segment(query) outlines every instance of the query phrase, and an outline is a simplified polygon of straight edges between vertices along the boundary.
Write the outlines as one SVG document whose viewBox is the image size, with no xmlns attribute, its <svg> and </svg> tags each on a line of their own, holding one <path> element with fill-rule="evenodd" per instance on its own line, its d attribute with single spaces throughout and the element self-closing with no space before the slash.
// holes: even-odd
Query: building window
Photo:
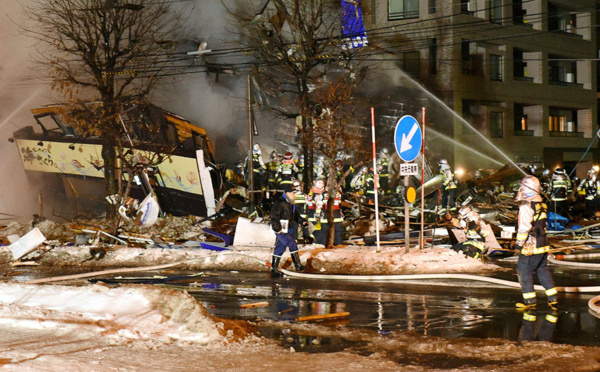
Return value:
<svg viewBox="0 0 600 372">
<path fill-rule="evenodd" d="M 419 78 L 420 76 L 420 54 L 417 50 L 413 52 L 407 52 L 399 54 L 399 67 L 407 74 L 412 77 Z"/>
<path fill-rule="evenodd" d="M 436 0 L 429 0 L 428 4 L 429 14 L 435 14 L 436 12 Z"/>
<path fill-rule="evenodd" d="M 483 51 L 478 49 L 476 43 L 468 40 L 463 40 L 461 43 L 461 61 L 462 73 L 465 75 L 475 75 L 479 76 L 483 75 L 483 59 L 484 57 L 482 53 Z"/>
<path fill-rule="evenodd" d="M 492 111 L 491 113 L 490 111 L 490 134 L 492 138 L 502 138 L 504 137 L 503 130 L 503 113 L 501 112 Z"/>
<path fill-rule="evenodd" d="M 474 3 L 472 0 L 461 0 L 460 5 L 461 3 L 461 13 L 463 14 L 474 15 L 475 11 L 474 13 L 475 8 Z"/>
<path fill-rule="evenodd" d="M 523 7 L 522 0 L 513 0 L 512 8 L 513 18 L 513 23 L 516 24 L 524 24 L 524 17 L 526 13 L 525 9 Z"/>
<path fill-rule="evenodd" d="M 498 24 L 502 24 L 503 20 L 503 11 L 502 0 L 490 0 L 489 3 L 489 12 L 490 22 Z"/>
<path fill-rule="evenodd" d="M 430 40 L 429 53 L 429 70 L 431 75 L 433 75 L 437 74 L 437 40 L 438 39 L 434 38 Z"/>
<path fill-rule="evenodd" d="M 493 81 L 502 81 L 503 79 L 503 56 L 499 55 L 490 54 L 490 79 Z"/>
<path fill-rule="evenodd" d="M 388 21 L 407 19 L 414 18 L 419 18 L 419 0 L 388 0 Z"/>
</svg>

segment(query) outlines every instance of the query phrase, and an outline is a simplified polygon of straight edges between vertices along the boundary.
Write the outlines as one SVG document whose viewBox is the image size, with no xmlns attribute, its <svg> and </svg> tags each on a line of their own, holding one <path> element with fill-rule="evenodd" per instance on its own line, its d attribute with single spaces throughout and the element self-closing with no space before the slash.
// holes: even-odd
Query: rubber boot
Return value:
<svg viewBox="0 0 600 372">
<path fill-rule="evenodd" d="M 298 252 L 291 252 L 291 255 L 293 263 L 294 263 L 296 272 L 301 272 L 305 270 L 307 266 L 303 266 L 301 263 Z"/>
<path fill-rule="evenodd" d="M 272 257 L 271 270 L 271 278 L 279 278 L 283 276 L 283 275 L 278 269 L 279 264 L 281 259 L 282 258 L 278 256 L 274 256 Z"/>
</svg>

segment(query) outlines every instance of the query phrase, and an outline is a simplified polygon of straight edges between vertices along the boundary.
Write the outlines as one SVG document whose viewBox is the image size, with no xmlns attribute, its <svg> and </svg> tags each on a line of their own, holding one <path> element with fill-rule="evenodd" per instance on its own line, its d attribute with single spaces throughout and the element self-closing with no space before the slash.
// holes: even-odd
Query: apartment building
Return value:
<svg viewBox="0 0 600 372">
<path fill-rule="evenodd" d="M 469 123 L 473 129 L 456 116 L 450 115 L 431 102 L 428 106 L 432 113 L 427 120 L 435 129 L 465 146 L 451 146 L 443 156 L 459 167 L 470 169 L 498 167 L 498 162 L 535 162 L 547 168 L 564 167 L 570 171 L 581 161 L 577 174 L 586 172 L 592 164 L 600 161 L 597 143 L 594 139 L 598 130 L 598 114 L 596 61 L 598 54 L 596 27 L 596 2 L 592 0 L 362 0 L 363 10 L 369 43 L 389 51 L 398 67 L 418 81 Z M 488 141 L 499 149 L 495 151 Z M 482 134 L 485 140 L 473 130 Z M 429 147 L 437 146 L 428 142 Z"/>
</svg>

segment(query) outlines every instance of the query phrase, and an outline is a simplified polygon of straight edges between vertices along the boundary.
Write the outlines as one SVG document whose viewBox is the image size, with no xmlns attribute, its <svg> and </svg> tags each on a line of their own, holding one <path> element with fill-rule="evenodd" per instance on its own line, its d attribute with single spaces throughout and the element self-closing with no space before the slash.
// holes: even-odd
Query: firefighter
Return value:
<svg viewBox="0 0 600 372">
<path fill-rule="evenodd" d="M 253 182 L 252 189 L 258 191 L 263 191 L 265 187 L 264 177 L 266 173 L 266 167 L 262 158 L 262 152 L 260 144 L 254 144 L 253 149 L 252 158 L 252 162 Z M 248 158 L 246 158 L 244 167 L 247 171 L 248 167 Z"/>
<path fill-rule="evenodd" d="M 343 215 L 341 209 L 341 188 L 336 181 L 335 185 L 337 192 L 334 200 L 333 209 L 334 237 L 334 244 L 335 246 L 343 244 L 342 236 L 343 230 Z M 320 244 L 326 245 L 327 240 L 328 222 L 327 218 L 328 202 L 330 195 L 328 187 L 326 187 L 323 197 L 323 211 L 321 219 L 321 229 L 322 233 L 320 236 L 321 240 Z"/>
<path fill-rule="evenodd" d="M 277 152 L 273 150 L 270 156 L 270 162 L 266 165 L 268 177 L 267 182 L 267 187 L 269 191 L 277 189 L 277 176 L 280 166 L 280 158 Z"/>
<path fill-rule="evenodd" d="M 295 193 L 295 202 L 296 208 L 299 212 L 300 216 L 305 219 L 308 219 L 307 212 L 307 205 L 306 207 L 307 199 L 307 195 L 303 191 L 301 182 L 297 179 L 293 179 L 293 186 Z M 309 233 L 308 227 L 303 227 L 303 238 L 306 243 L 313 243 Z M 298 235 L 298 226 L 294 221 L 294 238 L 297 239 Z"/>
<path fill-rule="evenodd" d="M 596 178 L 596 172 L 591 168 L 587 173 L 586 178 L 581 182 L 577 188 L 579 195 L 583 196 L 585 201 L 585 205 L 584 218 L 590 218 L 594 216 L 596 211 L 598 196 L 598 189 L 600 186 L 600 182 Z"/>
<path fill-rule="evenodd" d="M 314 181 L 312 186 L 307 196 L 306 202 L 307 214 L 307 218 L 308 222 L 314 226 L 314 231 L 311 236 L 311 239 L 316 242 L 320 241 L 320 236 L 322 232 L 321 225 L 321 215 L 323 208 L 323 194 L 325 186 L 325 180 L 319 179 Z"/>
<path fill-rule="evenodd" d="M 462 206 L 458 212 L 459 218 L 453 220 L 455 227 L 461 228 L 465 231 L 466 241 L 453 245 L 452 249 L 458 252 L 463 252 L 464 254 L 474 258 L 483 258 L 486 248 L 485 243 L 488 231 L 483 220 L 475 210 L 468 206 Z"/>
<path fill-rule="evenodd" d="M 364 194 L 365 190 L 366 176 L 368 169 L 366 166 L 362 166 L 359 170 L 353 177 L 350 183 L 351 190 L 356 192 L 359 194 Z"/>
<path fill-rule="evenodd" d="M 382 193 L 387 194 L 392 192 L 388 189 L 389 181 L 389 167 L 390 159 L 389 152 L 387 148 L 382 148 L 379 159 L 377 160 L 377 164 L 379 175 L 379 184 L 381 185 L 381 189 Z"/>
<path fill-rule="evenodd" d="M 226 172 L 226 180 L 237 186 L 247 187 L 246 180 L 244 174 L 244 165 L 242 161 L 238 161 L 235 165 L 233 171 L 228 169 Z"/>
<path fill-rule="evenodd" d="M 297 174 L 297 169 L 293 159 L 293 155 L 290 151 L 286 152 L 280 165 L 277 177 L 277 181 L 281 189 L 287 185 L 293 186 L 293 179 Z"/>
<path fill-rule="evenodd" d="M 517 309 L 531 310 L 536 308 L 536 296 L 532 274 L 536 273 L 541 284 L 544 287 L 550 309 L 554 310 L 558 309 L 557 293 L 552 276 L 548 267 L 547 257 L 550 246 L 546 231 L 547 206 L 542 200 L 540 193 L 540 182 L 535 176 L 529 175 L 522 178 L 515 200 L 521 203 L 519 207 L 516 248 L 518 254 L 517 273 L 523 296 L 523 301 L 516 304 Z"/>
<path fill-rule="evenodd" d="M 295 207 L 295 191 L 291 185 L 286 185 L 284 189 L 284 193 L 279 196 L 274 203 L 271 209 L 271 226 L 276 234 L 276 242 L 273 253 L 271 268 L 271 276 L 274 278 L 283 276 L 278 269 L 281 257 L 288 247 L 296 270 L 297 271 L 304 271 L 307 267 L 302 265 L 299 257 L 297 244 L 292 235 L 292 222 L 296 222 L 304 227 L 308 225 L 308 222 L 300 216 L 299 212 Z"/>
<path fill-rule="evenodd" d="M 303 174 L 305 165 L 304 158 L 304 154 L 300 154 L 296 160 L 297 176 L 298 180 L 302 182 L 303 180 Z"/>
<path fill-rule="evenodd" d="M 371 167 L 367 173 L 366 172 L 365 179 L 365 196 L 367 204 L 374 205 L 375 203 L 375 182 L 373 170 Z"/>
<path fill-rule="evenodd" d="M 571 191 L 571 184 L 569 179 L 564 169 L 560 168 L 556 168 L 553 174 L 552 178 L 550 182 L 550 188 L 549 193 L 551 202 L 550 209 L 553 213 L 562 215 L 567 217 L 567 206 L 568 196 Z"/>
<path fill-rule="evenodd" d="M 326 174 L 326 163 L 325 158 L 323 155 L 319 155 L 313 166 L 313 175 L 314 179 L 325 179 L 327 175 Z"/>
<path fill-rule="evenodd" d="M 453 172 L 452 172 L 447 160 L 442 158 L 438 163 L 440 172 L 443 178 L 442 185 L 441 209 L 440 214 L 448 213 L 452 213 L 456 211 L 456 205 L 454 196 L 457 187 Z"/>
</svg>

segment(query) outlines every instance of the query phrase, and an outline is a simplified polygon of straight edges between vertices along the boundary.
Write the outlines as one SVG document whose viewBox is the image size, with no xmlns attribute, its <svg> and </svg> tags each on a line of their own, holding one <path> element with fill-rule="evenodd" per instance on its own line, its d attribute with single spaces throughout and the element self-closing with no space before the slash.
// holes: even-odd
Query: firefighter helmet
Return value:
<svg viewBox="0 0 600 372">
<path fill-rule="evenodd" d="M 262 153 L 260 144 L 254 144 L 253 149 L 253 153 L 259 155 L 263 154 Z"/>
<path fill-rule="evenodd" d="M 292 184 L 294 188 L 297 192 L 300 192 L 301 190 L 301 184 L 299 180 L 294 178 Z"/>
<path fill-rule="evenodd" d="M 293 155 L 290 151 L 286 152 L 284 156 L 284 160 L 291 161 L 293 159 Z"/>
<path fill-rule="evenodd" d="M 381 153 L 382 156 L 388 156 L 389 154 L 389 152 L 387 148 L 382 148 Z"/>
<path fill-rule="evenodd" d="M 343 164 L 342 160 L 339 159 L 334 162 L 335 167 L 337 170 L 341 170 L 343 168 Z"/>
<path fill-rule="evenodd" d="M 591 170 L 588 170 L 587 174 L 587 178 L 590 180 L 594 180 L 596 177 L 596 173 L 594 169 L 589 169 Z"/>
<path fill-rule="evenodd" d="M 314 181 L 313 186 L 312 188 L 315 193 L 321 193 L 323 192 L 325 187 L 325 183 L 323 179 L 318 179 Z"/>
<path fill-rule="evenodd" d="M 438 164 L 440 168 L 440 169 L 445 170 L 450 168 L 448 161 L 445 159 L 440 159 Z"/>
<path fill-rule="evenodd" d="M 518 201 L 542 201 L 540 194 L 540 182 L 535 176 L 531 175 L 526 175 L 520 182 L 520 187 L 517 193 L 515 200 Z"/>
<path fill-rule="evenodd" d="M 238 173 L 242 173 L 244 170 L 244 164 L 240 161 L 235 164 L 235 171 Z"/>
<path fill-rule="evenodd" d="M 557 168 L 554 170 L 553 177 L 558 178 L 562 178 L 566 177 L 566 171 L 562 168 Z"/>
</svg>

